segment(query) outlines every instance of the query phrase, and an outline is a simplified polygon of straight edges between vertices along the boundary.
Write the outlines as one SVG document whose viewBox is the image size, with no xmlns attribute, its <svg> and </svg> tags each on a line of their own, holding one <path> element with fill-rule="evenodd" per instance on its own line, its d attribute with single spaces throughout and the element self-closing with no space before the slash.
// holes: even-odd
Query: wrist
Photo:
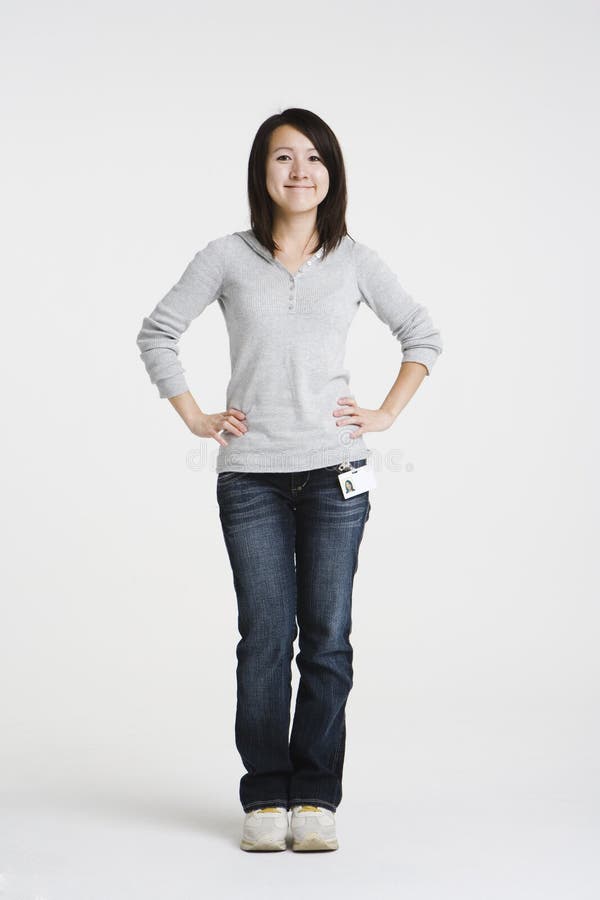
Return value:
<svg viewBox="0 0 600 900">
<path fill-rule="evenodd" d="M 187 427 L 192 431 L 195 423 L 200 415 L 203 415 L 202 411 L 198 408 L 189 411 L 185 411 L 187 412 L 182 416 Z"/>
<path fill-rule="evenodd" d="M 400 410 L 397 410 L 384 403 L 378 408 L 383 412 L 390 416 L 393 422 L 399 414 Z"/>
</svg>

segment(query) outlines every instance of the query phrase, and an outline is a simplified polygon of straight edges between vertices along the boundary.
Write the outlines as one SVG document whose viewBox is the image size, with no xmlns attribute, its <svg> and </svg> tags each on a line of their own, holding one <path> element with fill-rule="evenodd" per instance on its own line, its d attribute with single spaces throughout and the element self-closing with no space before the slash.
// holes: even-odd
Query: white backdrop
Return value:
<svg viewBox="0 0 600 900">
<path fill-rule="evenodd" d="M 2 15 L 2 376 L 3 390 L 0 820 L 0 890 L 13 900 L 227 897 L 262 897 L 267 886 L 285 883 L 287 896 L 303 896 L 317 878 L 332 895 L 422 898 L 597 898 L 600 887 L 598 864 L 598 572 L 592 528 L 598 512 L 596 346 L 598 330 L 599 3 L 595 2 L 326 3 L 317 5 L 75 2 L 5 6 Z M 217 442 L 195 438 L 149 381 L 134 343 L 142 321 L 208 239 L 249 226 L 245 170 L 253 136 L 262 120 L 288 106 L 311 108 L 330 124 L 342 144 L 349 181 L 348 227 L 353 236 L 378 250 L 441 330 L 445 352 L 390 431 L 364 437 L 372 450 L 395 455 L 398 465 L 380 464 L 355 582 L 352 634 L 355 680 L 347 705 L 347 750 L 336 854 L 273 854 L 253 866 L 239 849 L 241 763 L 234 745 L 236 604 L 215 495 Z M 211 305 L 181 339 L 181 357 L 193 394 L 206 412 L 224 410 L 229 363 L 226 328 L 218 304 Z M 347 363 L 359 405 L 379 407 L 398 373 L 401 346 L 364 305 L 350 330 Z"/>
</svg>

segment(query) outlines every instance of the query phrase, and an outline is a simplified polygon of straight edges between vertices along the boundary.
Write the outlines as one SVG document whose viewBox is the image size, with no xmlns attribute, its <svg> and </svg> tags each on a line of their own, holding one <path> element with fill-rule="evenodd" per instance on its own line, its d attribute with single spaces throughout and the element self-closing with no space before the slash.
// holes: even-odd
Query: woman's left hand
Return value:
<svg viewBox="0 0 600 900">
<path fill-rule="evenodd" d="M 384 431 L 394 423 L 395 417 L 390 413 L 382 409 L 373 410 L 359 407 L 353 397 L 339 397 L 338 402 L 346 408 L 338 408 L 333 411 L 334 416 L 339 417 L 336 426 L 351 424 L 359 426 L 350 433 L 350 438 L 356 438 L 366 432 Z"/>
</svg>

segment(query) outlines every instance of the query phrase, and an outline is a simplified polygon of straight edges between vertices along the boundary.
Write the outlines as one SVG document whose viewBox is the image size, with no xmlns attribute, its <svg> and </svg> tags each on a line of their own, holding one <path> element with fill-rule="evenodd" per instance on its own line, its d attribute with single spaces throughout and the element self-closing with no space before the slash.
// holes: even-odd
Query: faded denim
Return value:
<svg viewBox="0 0 600 900">
<path fill-rule="evenodd" d="M 231 566 L 238 609 L 238 627 L 241 637 L 237 645 L 237 705 L 235 723 L 235 743 L 246 771 L 240 780 L 239 795 L 244 812 L 271 804 L 289 808 L 305 802 L 336 810 L 342 798 L 342 779 L 346 738 L 345 704 L 353 682 L 353 649 L 350 643 L 353 581 L 358 567 L 359 548 L 371 507 L 368 491 L 344 500 L 339 483 L 337 465 L 300 472 L 284 473 L 219 472 L 216 488 L 220 519 Z M 296 660 L 300 676 L 290 735 L 291 673 L 294 641 L 299 634 L 299 649 Z M 352 461 L 355 466 L 366 465 L 366 459 Z"/>
</svg>

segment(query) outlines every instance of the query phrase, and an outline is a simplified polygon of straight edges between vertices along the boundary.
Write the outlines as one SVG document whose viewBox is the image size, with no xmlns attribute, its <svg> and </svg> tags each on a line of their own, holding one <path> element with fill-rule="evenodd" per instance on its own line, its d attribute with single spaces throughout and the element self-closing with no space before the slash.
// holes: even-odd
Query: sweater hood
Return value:
<svg viewBox="0 0 600 900">
<path fill-rule="evenodd" d="M 271 263 L 275 263 L 275 258 L 261 243 L 256 237 L 252 229 L 248 229 L 248 230 L 233 232 L 241 238 L 258 254 Z M 315 255 L 318 259 L 323 256 L 323 247 L 321 247 Z"/>
<path fill-rule="evenodd" d="M 273 263 L 273 256 L 260 242 L 256 237 L 251 229 L 248 230 L 233 232 L 243 240 L 258 254 L 269 262 Z"/>
</svg>

